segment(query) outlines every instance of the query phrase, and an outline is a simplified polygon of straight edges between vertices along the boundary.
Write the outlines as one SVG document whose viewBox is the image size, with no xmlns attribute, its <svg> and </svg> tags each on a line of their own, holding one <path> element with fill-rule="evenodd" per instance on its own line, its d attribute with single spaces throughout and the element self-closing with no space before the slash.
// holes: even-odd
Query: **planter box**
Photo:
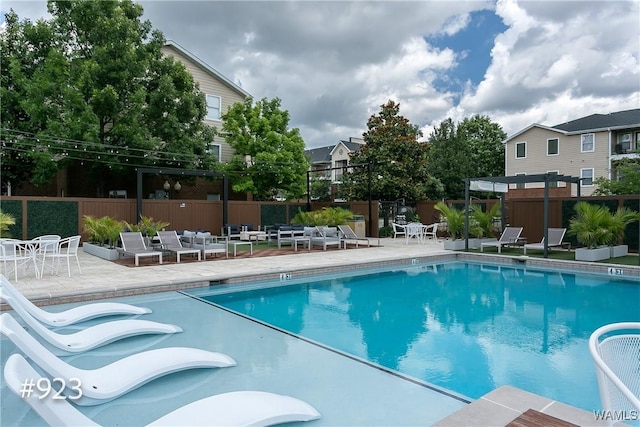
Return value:
<svg viewBox="0 0 640 427">
<path fill-rule="evenodd" d="M 465 248 L 465 240 L 459 239 L 455 240 L 445 240 L 444 243 L 444 249 L 447 250 L 464 250 Z"/>
<path fill-rule="evenodd" d="M 620 257 L 628 255 L 628 245 L 616 245 L 610 247 L 610 256 L 611 258 Z"/>
<path fill-rule="evenodd" d="M 608 259 L 611 257 L 611 248 L 607 246 L 593 249 L 579 248 L 575 250 L 575 261 L 598 261 Z"/>
<path fill-rule="evenodd" d="M 469 249 L 479 249 L 482 239 L 478 238 L 469 238 L 468 243 L 469 241 Z"/>
<path fill-rule="evenodd" d="M 111 249 L 105 246 L 101 246 L 90 243 L 85 242 L 82 247 L 84 252 L 101 258 L 107 260 L 111 261 L 119 259 L 119 253 L 117 249 Z"/>
</svg>

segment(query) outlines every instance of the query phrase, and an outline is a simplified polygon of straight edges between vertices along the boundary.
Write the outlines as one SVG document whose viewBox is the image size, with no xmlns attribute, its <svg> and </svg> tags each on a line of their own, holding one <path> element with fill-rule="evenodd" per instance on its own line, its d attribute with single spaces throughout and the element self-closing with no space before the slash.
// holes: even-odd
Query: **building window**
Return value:
<svg viewBox="0 0 640 427">
<path fill-rule="evenodd" d="M 525 187 L 525 183 L 516 183 L 516 189 L 524 189 Z M 527 174 L 523 173 L 516 173 L 515 176 L 524 176 Z"/>
<path fill-rule="evenodd" d="M 617 135 L 617 139 L 616 152 L 619 153 L 627 153 L 631 151 L 632 135 L 631 133 L 622 133 L 624 134 L 619 134 Z"/>
<path fill-rule="evenodd" d="M 584 187 L 589 186 L 593 186 L 594 173 L 594 169 L 592 168 L 586 168 L 580 170 L 580 178 L 582 179 L 581 184 Z"/>
<path fill-rule="evenodd" d="M 335 169 L 335 181 L 341 181 L 342 176 L 344 172 L 345 172 L 348 165 L 348 161 L 346 160 L 337 160 L 339 161 L 335 161 L 335 167 L 341 169 Z"/>
<path fill-rule="evenodd" d="M 558 138 L 554 138 L 552 139 L 548 139 L 547 142 L 547 154 L 548 156 L 557 155 L 559 154 L 559 140 Z"/>
<path fill-rule="evenodd" d="M 549 183 L 549 188 L 557 188 L 558 186 L 558 181 L 550 180 Z M 558 169 L 553 171 L 548 171 L 546 172 L 552 175 L 558 175 L 559 173 Z"/>
<path fill-rule="evenodd" d="M 516 159 L 525 158 L 526 158 L 526 142 L 517 142 L 516 145 L 515 155 Z"/>
<path fill-rule="evenodd" d="M 207 153 L 209 153 L 215 155 L 218 162 L 222 161 L 221 160 L 221 146 L 220 144 L 210 143 L 209 145 L 208 143 Z"/>
<path fill-rule="evenodd" d="M 636 132 L 635 137 L 635 147 L 632 148 L 635 150 L 640 150 L 640 132 Z"/>
<path fill-rule="evenodd" d="M 581 152 L 593 152 L 595 149 L 595 134 L 591 133 L 589 134 L 582 134 L 581 137 Z"/>
<path fill-rule="evenodd" d="M 210 201 L 220 201 L 221 199 L 220 194 L 218 193 L 207 193 L 207 200 Z"/>
<path fill-rule="evenodd" d="M 219 96 L 211 95 L 206 95 L 207 108 L 207 112 L 206 119 L 209 120 L 220 120 L 221 116 L 221 99 Z"/>
</svg>

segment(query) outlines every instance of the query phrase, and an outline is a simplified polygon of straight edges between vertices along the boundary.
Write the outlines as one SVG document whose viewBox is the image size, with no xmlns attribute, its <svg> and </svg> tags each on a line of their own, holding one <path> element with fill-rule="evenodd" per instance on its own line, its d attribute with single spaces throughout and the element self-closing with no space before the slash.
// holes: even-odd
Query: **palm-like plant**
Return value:
<svg viewBox="0 0 640 427">
<path fill-rule="evenodd" d="M 83 228 L 85 233 L 87 233 L 90 242 L 103 246 L 106 242 L 109 248 L 114 248 L 119 237 L 119 233 L 123 231 L 124 227 L 122 222 L 113 218 L 106 216 L 100 218 L 96 218 L 88 215 L 83 216 L 84 224 Z"/>
<path fill-rule="evenodd" d="M 313 226 L 323 225 L 328 226 L 334 226 L 346 224 L 347 221 L 353 217 L 353 212 L 344 208 L 336 207 L 335 208 L 329 207 L 325 207 L 325 208 L 318 210 L 306 212 L 299 211 L 290 222 L 294 224 L 301 224 Z"/>
<path fill-rule="evenodd" d="M 157 232 L 163 230 L 171 224 L 168 222 L 160 221 L 156 221 L 151 217 L 142 216 L 140 220 L 137 224 L 131 224 L 124 222 L 125 227 L 131 231 L 140 232 L 145 236 L 151 240 L 157 233 Z"/>
<path fill-rule="evenodd" d="M 447 223 L 447 229 L 449 234 L 452 239 L 457 239 L 461 238 L 463 233 L 465 224 L 464 225 L 465 214 L 463 210 L 460 210 L 448 205 L 443 202 L 439 202 L 433 207 L 443 214 Z"/>
<path fill-rule="evenodd" d="M 11 225 L 15 225 L 15 218 L 11 215 L 0 211 L 0 237 L 5 237 L 7 238 L 12 237 L 8 230 Z"/>
<path fill-rule="evenodd" d="M 613 235 L 613 241 L 609 242 L 612 244 L 617 244 L 623 237 L 626 226 L 636 221 L 640 220 L 640 214 L 637 212 L 625 207 L 620 208 L 612 215 L 611 220 L 610 228 Z"/>
<path fill-rule="evenodd" d="M 479 238 L 492 236 L 495 232 L 494 227 L 494 219 L 500 217 L 499 212 L 501 207 L 500 203 L 494 203 L 488 211 L 484 212 L 480 205 L 475 204 L 470 206 L 471 214 L 471 223 L 470 228 L 473 227 L 473 234 Z"/>
<path fill-rule="evenodd" d="M 613 243 L 618 236 L 614 231 L 612 224 L 612 215 L 608 208 L 604 206 L 591 204 L 586 202 L 581 202 L 575 205 L 576 215 L 570 220 L 568 234 L 575 235 L 579 243 L 584 246 L 591 249 L 601 246 Z"/>
</svg>

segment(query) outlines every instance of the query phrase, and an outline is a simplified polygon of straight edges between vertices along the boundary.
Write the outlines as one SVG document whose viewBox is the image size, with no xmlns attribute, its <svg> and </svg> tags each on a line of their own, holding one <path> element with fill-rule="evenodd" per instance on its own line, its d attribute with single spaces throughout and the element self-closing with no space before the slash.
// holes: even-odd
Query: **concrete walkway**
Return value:
<svg viewBox="0 0 640 427">
<path fill-rule="evenodd" d="M 433 255 L 451 253 L 443 250 L 443 243 L 430 240 L 423 244 L 413 241 L 406 244 L 404 239 L 379 239 L 380 246 L 343 250 L 333 249 L 325 251 L 315 249 L 310 252 L 303 250 L 286 255 L 270 256 L 255 256 L 247 258 L 234 258 L 231 253 L 229 259 L 220 258 L 198 262 L 130 267 L 122 265 L 87 254 L 80 249 L 79 256 L 82 274 L 78 273 L 77 265 L 72 264 L 71 271 L 72 277 L 68 277 L 64 267 L 57 276 L 46 271 L 42 279 L 36 279 L 32 270 L 26 274 L 19 272 L 18 281 L 14 281 L 12 272 L 7 278 L 28 298 L 42 304 L 67 302 L 98 298 L 200 286 L 205 286 L 212 282 L 250 276 L 264 276 L 306 269 L 329 271 L 344 266 L 402 260 Z M 372 244 L 378 244 L 378 239 L 372 239 Z"/>
</svg>

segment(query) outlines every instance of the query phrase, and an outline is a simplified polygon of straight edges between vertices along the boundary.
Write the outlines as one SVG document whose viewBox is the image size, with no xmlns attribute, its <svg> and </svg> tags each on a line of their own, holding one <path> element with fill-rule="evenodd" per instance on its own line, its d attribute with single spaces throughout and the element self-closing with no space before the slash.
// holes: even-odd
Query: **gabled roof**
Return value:
<svg viewBox="0 0 640 427">
<path fill-rule="evenodd" d="M 528 131 L 533 128 L 539 128 L 547 130 L 553 132 L 562 133 L 560 134 L 564 134 L 568 133 L 557 129 L 539 124 L 533 123 L 535 124 L 530 125 L 527 127 L 508 137 L 503 143 L 506 143 L 511 140 Z"/>
<path fill-rule="evenodd" d="M 535 127 L 537 127 L 548 131 L 555 132 L 566 135 L 570 134 L 619 129 L 634 127 L 640 127 L 640 109 L 629 110 L 605 114 L 595 114 L 550 127 L 535 123 L 523 129 L 508 137 L 503 143 L 507 143 L 522 134 Z"/>
<path fill-rule="evenodd" d="M 595 114 L 553 126 L 556 129 L 568 132 L 579 132 L 603 130 L 611 128 L 640 127 L 640 109 L 629 110 L 604 114 Z"/>
<path fill-rule="evenodd" d="M 188 58 L 204 70 L 215 77 L 220 80 L 232 89 L 238 92 L 246 97 L 251 97 L 251 95 L 238 85 L 233 82 L 225 76 L 210 66 L 190 52 L 181 46 L 177 43 L 171 40 L 167 40 L 164 46 L 169 46 Z"/>
<path fill-rule="evenodd" d="M 362 148 L 363 144 L 354 142 L 341 140 L 338 144 L 335 145 L 331 151 L 331 156 L 335 150 L 341 145 L 345 147 L 349 153 L 353 152 L 358 151 Z"/>
<path fill-rule="evenodd" d="M 313 149 L 305 150 L 305 154 L 311 159 L 311 164 L 326 163 L 331 163 L 331 153 L 334 147 L 335 146 L 327 146 Z"/>
</svg>

